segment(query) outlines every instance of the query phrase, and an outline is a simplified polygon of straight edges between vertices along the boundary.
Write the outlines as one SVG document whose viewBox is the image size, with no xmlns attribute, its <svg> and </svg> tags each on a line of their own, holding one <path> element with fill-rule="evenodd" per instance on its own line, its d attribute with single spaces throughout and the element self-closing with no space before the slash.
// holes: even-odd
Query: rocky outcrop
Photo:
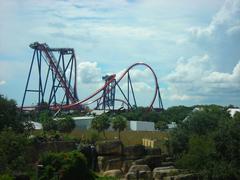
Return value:
<svg viewBox="0 0 240 180">
<path fill-rule="evenodd" d="M 168 166 L 170 167 L 158 167 L 153 170 L 153 176 L 154 180 L 163 180 L 163 178 L 171 175 L 175 175 L 180 172 L 179 171 L 179 170 L 174 168 L 173 166 Z"/>
<path fill-rule="evenodd" d="M 114 169 L 114 170 L 105 171 L 103 174 L 103 176 L 107 176 L 119 178 L 122 178 L 124 175 L 122 171 L 118 169 Z"/>
<path fill-rule="evenodd" d="M 161 155 L 161 149 L 159 148 L 145 148 L 145 153 L 148 155 Z"/>
<path fill-rule="evenodd" d="M 132 165 L 129 170 L 127 174 L 125 175 L 125 179 L 128 180 L 139 180 L 137 179 L 146 180 L 151 180 L 152 178 L 152 173 L 150 168 L 146 165 Z"/>
<path fill-rule="evenodd" d="M 123 160 L 122 161 L 122 157 L 116 156 L 98 156 L 98 167 L 100 172 L 103 172 L 109 170 L 117 169 L 121 169 Z"/>
<path fill-rule="evenodd" d="M 180 175 L 170 176 L 164 177 L 163 180 L 200 180 L 204 179 L 200 176 L 196 174 L 178 174 Z"/>
<path fill-rule="evenodd" d="M 123 153 L 123 145 L 121 141 L 117 140 L 109 140 L 107 141 L 101 141 L 97 142 L 96 147 L 97 154 L 102 156 L 105 155 L 117 155 L 121 156 Z"/>
<path fill-rule="evenodd" d="M 131 145 L 133 146 L 128 146 L 124 147 L 124 155 L 125 159 L 136 159 L 140 158 L 145 155 L 145 147 L 142 145 Z"/>
<path fill-rule="evenodd" d="M 144 164 L 149 166 L 151 170 L 152 168 L 152 170 L 156 167 L 157 167 L 161 166 L 162 158 L 160 155 L 148 155 L 150 156 L 146 156 L 142 159 L 139 159 L 133 162 L 133 164 L 140 165 L 144 165 Z"/>
</svg>

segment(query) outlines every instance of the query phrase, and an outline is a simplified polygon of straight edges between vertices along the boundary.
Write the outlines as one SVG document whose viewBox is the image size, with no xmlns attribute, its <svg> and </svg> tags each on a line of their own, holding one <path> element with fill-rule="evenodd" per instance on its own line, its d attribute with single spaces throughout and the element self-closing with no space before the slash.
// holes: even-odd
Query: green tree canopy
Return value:
<svg viewBox="0 0 240 180">
<path fill-rule="evenodd" d="M 53 179 L 67 180 L 71 179 L 72 180 L 94 180 L 96 176 L 95 175 L 88 167 L 87 165 L 87 161 L 83 154 L 77 151 L 72 151 L 74 152 L 60 153 L 49 153 L 42 156 L 39 163 L 44 166 L 43 167 L 40 176 L 39 180 L 55 180 Z"/>
<path fill-rule="evenodd" d="M 105 114 L 101 114 L 103 115 L 97 116 L 92 120 L 92 122 L 91 126 L 94 130 L 95 128 L 99 133 L 102 132 L 103 132 L 104 138 L 105 136 L 105 130 L 109 128 L 110 126 L 110 122 L 108 116 Z"/>
<path fill-rule="evenodd" d="M 73 119 L 69 116 L 64 117 L 66 118 L 61 118 L 61 119 L 57 121 L 57 129 L 61 132 L 70 133 L 75 127 L 75 123 Z"/>
<path fill-rule="evenodd" d="M 17 171 L 21 170 L 25 167 L 26 163 L 25 158 L 26 146 L 28 142 L 27 138 L 22 134 L 16 134 L 14 131 L 10 130 L 3 130 L 0 134 L 0 174 L 5 171 Z"/>
<path fill-rule="evenodd" d="M 0 131 L 4 129 L 5 128 L 10 128 L 16 131 L 21 132 L 24 130 L 24 126 L 23 123 L 20 118 L 18 120 L 17 115 L 17 108 L 16 103 L 14 100 L 10 99 L 10 100 L 6 98 L 1 95 L 0 96 Z"/>
<path fill-rule="evenodd" d="M 114 130 L 118 131 L 118 137 L 120 140 L 120 132 L 124 130 L 127 126 L 127 121 L 125 117 L 120 115 L 116 115 L 118 116 L 115 116 L 111 118 L 112 126 Z"/>
</svg>

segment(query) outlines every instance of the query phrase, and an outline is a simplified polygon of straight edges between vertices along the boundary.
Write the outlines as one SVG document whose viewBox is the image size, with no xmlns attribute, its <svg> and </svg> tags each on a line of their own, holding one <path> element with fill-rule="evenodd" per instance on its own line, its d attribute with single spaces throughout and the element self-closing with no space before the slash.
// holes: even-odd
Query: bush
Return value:
<svg viewBox="0 0 240 180">
<path fill-rule="evenodd" d="M 56 121 L 52 119 L 47 119 L 49 120 L 46 120 L 42 122 L 43 130 L 46 131 L 57 131 L 58 129 L 57 121 Z"/>
<path fill-rule="evenodd" d="M 50 153 L 46 154 L 41 157 L 40 162 L 43 166 L 40 175 L 40 180 L 44 180 L 55 179 L 59 178 L 61 180 L 66 180 L 70 179 L 72 180 L 89 179 L 87 180 L 95 179 L 95 174 L 87 167 L 87 163 L 86 159 L 82 153 L 75 151 L 71 152 L 65 153 Z"/>
<path fill-rule="evenodd" d="M 0 176 L 0 180 L 14 180 L 14 177 L 12 175 L 8 174 L 3 174 L 1 175 Z"/>
<path fill-rule="evenodd" d="M 21 132 L 24 130 L 24 126 L 21 120 L 22 119 L 17 119 L 17 106 L 15 101 L 11 99 L 11 100 L 6 99 L 8 98 L 4 98 L 0 93 L 0 131 L 6 128 L 10 128 L 14 130 L 14 131 Z"/>
<path fill-rule="evenodd" d="M 24 135 L 20 134 L 16 134 L 14 131 L 10 130 L 5 130 L 0 133 L 0 173 L 3 172 L 10 170 L 8 171 L 20 171 L 24 169 L 26 164 L 25 155 L 26 146 L 28 142 L 27 138 Z"/>
<path fill-rule="evenodd" d="M 201 173 L 207 179 L 240 179 L 240 117 L 237 113 L 234 118 L 230 118 L 226 112 L 224 108 L 220 108 L 216 106 L 209 106 L 207 109 L 193 113 L 181 126 L 176 129 L 172 135 L 172 139 L 171 139 L 174 150 L 174 153 L 178 155 L 177 166 L 181 168 L 185 168 L 193 171 Z"/>
<path fill-rule="evenodd" d="M 61 119 L 57 121 L 57 129 L 61 132 L 70 133 L 75 127 L 75 123 L 73 119 L 71 117 L 67 116 L 67 117 Z"/>
</svg>

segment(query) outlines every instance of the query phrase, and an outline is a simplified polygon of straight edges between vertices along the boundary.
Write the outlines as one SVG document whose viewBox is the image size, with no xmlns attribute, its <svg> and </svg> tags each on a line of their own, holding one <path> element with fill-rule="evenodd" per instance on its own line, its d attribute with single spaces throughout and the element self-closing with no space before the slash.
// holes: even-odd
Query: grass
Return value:
<svg viewBox="0 0 240 180">
<path fill-rule="evenodd" d="M 121 139 L 124 145 L 131 145 L 142 144 L 142 139 L 145 138 L 152 139 L 156 139 L 163 140 L 168 137 L 168 133 L 164 132 L 156 131 L 124 131 L 122 132 L 121 133 Z M 86 139 L 90 139 L 93 133 L 95 136 L 97 136 L 98 140 L 104 139 L 103 135 L 102 133 L 98 134 L 92 130 L 75 130 L 70 134 L 73 136 L 77 138 Z M 118 135 L 119 134 L 115 131 L 107 131 L 105 132 L 106 136 L 106 139 L 117 139 Z"/>
</svg>

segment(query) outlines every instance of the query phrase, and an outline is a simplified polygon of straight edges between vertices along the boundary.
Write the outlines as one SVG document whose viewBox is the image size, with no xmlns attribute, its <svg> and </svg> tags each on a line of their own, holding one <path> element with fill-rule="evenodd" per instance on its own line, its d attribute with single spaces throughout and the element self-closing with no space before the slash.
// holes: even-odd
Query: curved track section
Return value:
<svg viewBox="0 0 240 180">
<path fill-rule="evenodd" d="M 161 109 L 163 108 L 160 93 L 157 77 L 153 69 L 148 64 L 141 62 L 139 62 L 132 65 L 125 70 L 120 77 L 116 80 L 116 75 L 112 75 L 112 76 L 104 85 L 89 96 L 86 98 L 77 102 L 67 105 L 58 106 L 52 107 L 53 110 L 64 109 L 77 109 L 82 106 L 91 104 L 97 101 L 103 97 L 104 96 L 96 97 L 105 90 L 112 82 L 116 81 L 116 84 L 114 88 L 118 85 L 125 76 L 127 76 L 130 70 L 137 66 L 144 66 L 150 70 L 153 76 L 155 85 L 154 95 L 153 96 L 150 105 L 149 103 L 149 107 L 151 110 L 158 96 L 159 100 L 159 108 Z M 115 99 L 118 101 L 120 101 L 124 103 L 125 104 L 129 105 L 129 103 L 128 103 L 123 100 Z M 109 90 L 105 93 L 109 93 L 110 90 L 108 89 Z"/>
</svg>

